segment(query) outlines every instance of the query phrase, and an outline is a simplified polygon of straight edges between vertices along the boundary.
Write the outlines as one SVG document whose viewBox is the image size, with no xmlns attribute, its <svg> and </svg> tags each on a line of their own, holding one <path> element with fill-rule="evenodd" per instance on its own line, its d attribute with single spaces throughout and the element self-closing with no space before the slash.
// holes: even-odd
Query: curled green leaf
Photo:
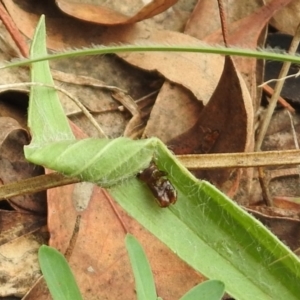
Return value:
<svg viewBox="0 0 300 300">
<path fill-rule="evenodd" d="M 60 172 L 65 175 L 79 178 L 84 181 L 92 182 L 100 185 L 104 187 L 108 187 L 121 182 L 130 177 L 134 176 L 140 171 L 148 167 L 153 157 L 156 147 L 161 143 L 158 139 L 154 138 L 143 140 L 134 141 L 127 138 L 119 138 L 111 140 L 107 139 L 95 139 L 91 138 L 77 141 L 75 140 L 69 140 L 46 144 L 41 148 L 35 148 L 30 145 L 25 148 L 25 153 L 28 159 L 32 162 Z"/>
</svg>

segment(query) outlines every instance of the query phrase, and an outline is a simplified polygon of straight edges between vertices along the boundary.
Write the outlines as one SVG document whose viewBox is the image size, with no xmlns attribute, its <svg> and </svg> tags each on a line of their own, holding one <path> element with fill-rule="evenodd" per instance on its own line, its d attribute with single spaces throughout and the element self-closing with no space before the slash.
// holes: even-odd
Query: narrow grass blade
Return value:
<svg viewBox="0 0 300 300">
<path fill-rule="evenodd" d="M 0 66 L 0 69 L 22 66 L 42 61 L 48 61 L 73 57 L 77 57 L 95 55 L 101 55 L 113 53 L 140 52 L 176 52 L 205 53 L 222 55 L 226 55 L 246 57 L 277 61 L 288 61 L 296 64 L 300 64 L 300 54 L 292 55 L 281 50 L 277 51 L 273 49 L 257 49 L 257 50 L 241 48 L 231 48 L 218 45 L 210 45 L 199 41 L 199 45 L 191 44 L 193 45 L 185 45 L 179 44 L 175 45 L 159 44 L 149 44 L 145 45 L 135 44 L 112 46 L 92 45 L 88 48 L 81 49 L 69 50 L 63 52 L 51 54 L 41 54 L 40 56 L 14 61 L 6 65 Z"/>
<path fill-rule="evenodd" d="M 131 264 L 134 274 L 136 287 L 137 297 L 138 300 L 157 300 L 156 290 L 155 286 L 152 272 L 148 261 L 143 249 L 137 240 L 132 235 L 128 234 L 126 237 L 126 246 L 130 259 Z"/>
<path fill-rule="evenodd" d="M 41 269 L 48 287 L 52 296 L 54 300 L 81 300 L 83 299 L 72 272 L 64 256 L 58 251 L 54 248 L 48 246 L 42 245 L 39 250 L 38 256 Z"/>
</svg>

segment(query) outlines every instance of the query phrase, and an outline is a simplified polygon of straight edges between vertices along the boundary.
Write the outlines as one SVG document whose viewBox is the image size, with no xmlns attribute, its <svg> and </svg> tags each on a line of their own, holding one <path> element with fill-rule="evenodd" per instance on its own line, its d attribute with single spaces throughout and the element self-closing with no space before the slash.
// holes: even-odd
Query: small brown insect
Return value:
<svg viewBox="0 0 300 300">
<path fill-rule="evenodd" d="M 150 166 L 142 171 L 138 174 L 138 178 L 146 183 L 159 204 L 159 206 L 163 208 L 175 203 L 177 200 L 177 193 L 175 189 L 168 179 L 166 173 L 158 169 L 158 168 L 154 162 L 151 162 Z"/>
</svg>

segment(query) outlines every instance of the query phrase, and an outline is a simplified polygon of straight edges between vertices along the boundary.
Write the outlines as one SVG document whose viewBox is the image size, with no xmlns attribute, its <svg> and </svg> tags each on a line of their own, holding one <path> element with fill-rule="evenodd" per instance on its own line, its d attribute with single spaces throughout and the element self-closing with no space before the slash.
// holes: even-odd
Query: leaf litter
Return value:
<svg viewBox="0 0 300 300">
<path fill-rule="evenodd" d="M 122 135 L 129 121 L 136 118 L 130 130 L 132 135 L 148 137 L 159 136 L 175 153 L 187 149 L 186 153 L 215 153 L 252 151 L 257 109 L 260 102 L 260 92 L 255 89 L 262 80 L 262 67 L 253 60 L 233 61 L 227 57 L 223 71 L 224 58 L 215 56 L 165 53 L 121 54 L 126 63 L 114 56 L 79 59 L 53 63 L 51 67 L 76 76 L 89 76 L 104 83 L 126 91 L 133 101 L 159 89 L 156 101 L 149 104 L 150 119 L 144 119 L 148 114 L 132 114 L 127 111 L 122 112 L 109 92 L 91 87 L 78 89 L 75 78 L 62 84 L 87 107 L 101 116 L 94 116 L 111 138 Z M 123 299 L 134 298 L 133 281 L 124 246 L 124 233 L 100 188 L 79 183 L 75 185 L 47 190 L 49 243 L 63 252 L 67 251 L 77 216 L 82 215 L 79 236 L 69 260 L 81 287 L 89 289 L 84 296 L 89 300 L 97 296 L 116 298 L 121 294 Z M 105 27 L 94 24 L 90 11 L 84 9 L 85 17 L 75 16 L 92 22 L 83 23 L 70 16 L 63 15 L 53 5 L 33 7 L 27 1 L 4 1 L 19 28 L 30 40 L 41 9 L 50 11 L 47 20 L 49 47 L 54 50 L 71 47 L 77 48 L 94 44 L 125 43 L 137 43 L 143 40 L 150 42 L 166 41 L 170 43 L 183 42 L 191 43 L 200 40 L 210 41 L 218 36 L 219 19 L 215 1 L 200 1 L 197 5 L 191 0 L 187 9 L 180 1 L 162 14 L 129 26 Z M 151 235 L 144 230 L 121 209 L 117 208 L 132 232 L 143 244 L 154 270 L 158 293 L 165 299 L 176 299 L 200 280 L 200 276 L 179 260 Z M 227 8 L 229 33 L 232 27 L 238 30 L 230 36 L 230 45 L 240 45 L 245 43 L 252 48 L 263 45 L 263 28 L 276 11 L 290 1 L 272 1 L 273 10 L 266 16 L 257 1 L 250 1 L 248 7 L 229 0 Z M 198 175 L 216 183 L 222 190 L 234 197 L 239 203 L 250 206 L 262 200 L 259 187 L 252 183 L 258 181 L 249 170 L 200 171 Z M 77 110 L 71 119 L 78 124 L 73 126 L 81 138 L 86 134 L 93 136 L 97 135 L 85 122 Z M 281 210 L 280 218 L 270 218 L 276 209 L 269 208 L 269 213 L 264 210 L 262 220 L 274 221 L 272 226 L 277 233 L 279 225 L 290 221 L 287 210 Z M 46 299 L 48 295 L 40 280 L 24 299 Z M 136 22 L 138 17 L 125 17 L 115 12 L 116 23 Z M 6 294 L 23 294 L 25 288 L 30 288 L 35 278 L 17 290 L 6 289 Z M 279 235 L 283 238 L 298 225 L 297 220 L 293 219 L 294 225 Z M 59 0 L 59 8 L 67 4 L 74 10 L 74 4 Z M 294 250 L 298 246 L 291 237 L 288 242 Z M 277 149 L 282 140 L 280 135 L 273 148 Z M 78 199 L 84 199 L 88 204 L 78 203 Z M 252 21 L 253 16 L 258 17 L 257 22 Z M 298 211 L 299 207 L 293 207 L 293 211 Z M 282 199 L 281 205 L 288 203 Z M 139 129 L 145 125 L 144 132 Z M 35 243 L 30 250 L 36 249 Z M 217 42 L 222 43 L 219 36 Z M 150 16 L 145 13 L 143 18 Z M 81 4 L 87 7 L 91 4 Z M 139 128 L 135 134 L 134 128 Z M 112 297 L 114 290 L 117 294 Z"/>
</svg>

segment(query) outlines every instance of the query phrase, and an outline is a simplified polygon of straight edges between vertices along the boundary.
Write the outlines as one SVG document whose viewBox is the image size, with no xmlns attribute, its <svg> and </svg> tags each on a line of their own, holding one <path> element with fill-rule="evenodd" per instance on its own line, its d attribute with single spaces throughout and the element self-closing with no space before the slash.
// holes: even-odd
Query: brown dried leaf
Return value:
<svg viewBox="0 0 300 300">
<path fill-rule="evenodd" d="M 93 4 L 76 2 L 68 0 L 56 0 L 57 6 L 65 13 L 73 17 L 86 21 L 98 24 L 109 25 L 131 24 L 154 16 L 166 10 L 176 3 L 179 0 L 154 0 L 145 5 L 143 1 L 136 0 L 136 1 L 118 1 L 106 1 L 101 5 L 101 1 L 95 5 L 95 1 L 91 3 Z"/>
<path fill-rule="evenodd" d="M 77 19 L 67 16 L 56 8 L 54 1 L 41 2 L 37 3 L 30 0 L 3 0 L 5 6 L 14 22 L 22 33 L 30 39 L 31 39 L 41 14 L 47 15 L 46 21 L 47 31 L 47 47 L 59 51 L 72 47 L 73 48 L 88 47 L 94 44 L 105 45 L 113 43 L 134 43 L 134 37 L 137 33 L 147 35 L 153 28 L 162 29 L 167 29 L 177 31 L 182 29 L 187 19 L 192 8 L 193 3 L 186 4 L 179 2 L 171 9 L 155 17 L 142 22 L 136 23 L 133 25 L 105 27 L 93 23 L 83 22 Z"/>
<path fill-rule="evenodd" d="M 209 102 L 202 111 L 197 122 L 192 129 L 172 140 L 168 143 L 172 150 L 177 154 L 202 153 L 207 149 L 212 153 L 239 152 L 247 151 L 252 138 L 253 124 L 253 110 L 250 96 L 243 80 L 237 71 L 233 62 L 230 57 L 226 57 L 224 68 L 221 78 L 217 87 Z M 197 172 L 197 177 L 205 178 L 211 181 L 224 191 L 234 194 L 236 187 L 236 176 L 233 176 L 233 170 L 216 170 L 207 172 L 203 171 Z"/>
<path fill-rule="evenodd" d="M 279 6 L 278 1 L 276 3 L 272 3 L 271 11 L 269 6 L 267 7 L 263 7 L 259 12 L 254 14 L 232 24 L 236 30 L 232 33 L 232 27 L 230 24 L 230 43 L 237 45 L 247 43 L 247 46 L 251 48 L 256 48 L 261 32 L 264 26 L 266 17 L 270 17 Z M 186 29 L 186 33 L 190 34 L 191 33 L 198 38 L 203 36 L 203 26 L 199 26 L 199 22 L 206 24 L 206 22 L 202 22 L 201 15 L 204 19 L 209 15 L 209 20 L 218 25 L 214 27 L 219 28 L 219 17 L 213 18 L 207 13 L 207 8 L 214 8 L 216 13 L 218 14 L 217 5 L 216 3 L 201 1 L 196 7 Z M 256 61 L 252 59 L 252 60 L 237 59 L 237 66 L 239 70 L 241 69 L 247 84 L 256 107 L 257 107 L 256 92 L 257 81 L 255 77 Z M 159 109 L 153 111 L 145 132 L 145 136 L 155 135 L 160 137 L 165 141 L 164 132 L 159 133 L 159 129 L 154 124 L 152 125 L 151 121 L 154 120 L 156 125 L 157 118 L 160 120 L 164 118 L 163 115 L 166 107 L 170 107 L 170 104 L 164 99 L 168 99 L 168 93 L 165 93 L 163 88 L 159 96 L 163 101 L 157 101 L 155 108 L 159 105 Z M 241 15 L 249 15 L 249 12 L 255 8 L 260 7 L 252 1 L 250 6 L 249 4 L 246 9 L 242 3 L 227 3 L 227 8 L 236 13 L 236 15 L 230 15 L 230 19 L 239 17 Z M 169 119 L 167 114 L 165 115 L 166 121 L 164 123 L 172 124 L 176 128 L 177 120 L 173 123 L 173 118 Z M 219 32 L 214 43 L 222 43 L 222 38 Z M 190 127 L 195 123 L 195 119 L 191 118 L 187 114 L 186 119 L 191 121 Z M 178 94 L 181 99 L 180 91 L 176 92 L 174 87 L 172 95 L 174 97 Z M 261 73 L 262 69 L 258 67 L 259 71 L 259 77 L 261 80 Z M 152 116 L 155 112 L 161 116 L 156 117 Z M 217 75 L 219 71 L 215 68 L 213 70 Z M 257 19 L 256 22 L 252 22 L 254 17 Z M 205 15 L 200 14 L 205 10 Z M 182 74 L 183 69 L 181 68 L 180 74 Z M 200 89 L 203 85 L 199 85 Z M 154 128 L 155 132 L 151 132 Z M 188 66 L 186 69 L 189 70 Z M 210 41 L 209 38 L 206 39 Z"/>
<path fill-rule="evenodd" d="M 234 46 L 254 49 L 264 44 L 264 37 L 263 39 L 265 29 L 270 19 L 275 13 L 277 11 L 281 9 L 292 0 L 274 0 L 271 2 L 253 11 L 249 11 L 248 15 L 232 23 L 228 24 L 228 46 Z M 239 71 L 242 75 L 246 83 L 253 101 L 255 111 L 257 110 L 260 104 L 261 92 L 257 94 L 257 85 L 261 83 L 263 75 L 263 70 L 262 61 L 259 61 L 252 59 L 240 57 L 235 57 L 234 60 Z M 223 39 L 221 30 L 218 31 L 204 38 L 208 43 L 217 44 L 223 44 Z M 240 1 L 240 6 L 244 6 L 243 5 Z"/>
<path fill-rule="evenodd" d="M 216 55 L 189 53 L 183 53 L 163 52 L 159 53 L 149 52 L 143 53 L 130 53 L 120 54 L 119 56 L 130 64 L 149 71 L 157 71 L 170 81 L 182 85 L 193 93 L 197 99 L 202 101 L 205 105 L 213 93 L 222 72 L 223 58 L 220 56 Z M 140 44 L 175 44 L 201 46 L 201 42 L 196 39 L 180 33 L 163 30 L 153 30 L 146 35 L 141 32 L 137 32 L 134 36 L 133 42 Z"/>
<path fill-rule="evenodd" d="M 185 132 L 193 126 L 197 122 L 200 113 L 203 108 L 202 102 L 198 101 L 190 91 L 179 85 L 166 81 L 160 91 L 153 108 L 144 133 L 144 137 L 150 137 L 154 136 L 159 137 L 162 141 L 166 143 L 173 138 Z"/>
<path fill-rule="evenodd" d="M 197 115 L 203 106 L 207 103 L 213 92 L 219 79 L 222 70 L 223 60 L 222 56 L 215 56 L 202 54 L 180 53 L 133 53 L 119 55 L 124 59 L 131 64 L 150 71 L 157 71 L 172 83 L 166 83 L 160 91 L 143 136 L 148 137 L 153 136 L 157 136 L 165 142 L 192 127 L 195 123 L 197 119 Z M 135 36 L 134 41 L 138 43 L 148 42 L 160 44 L 162 43 L 172 44 L 197 45 L 201 42 L 183 34 L 161 30 L 160 31 L 152 30 L 145 39 L 141 34 Z"/>
<path fill-rule="evenodd" d="M 1 130 L 0 135 L 0 178 L 3 184 L 19 181 L 23 179 L 43 174 L 43 169 L 27 162 L 24 156 L 23 151 L 24 145 L 28 144 L 29 140 L 27 131 L 21 128 L 19 124 L 14 119 L 7 117 L 0 117 L 0 126 Z M 33 195 L 17 196 L 9 199 L 9 203 L 18 210 L 33 212 L 45 213 L 46 209 L 45 198 L 45 193 L 37 193 Z"/>
<path fill-rule="evenodd" d="M 253 1 L 249 1 L 246 7 L 243 2 L 229 1 L 225 3 L 226 18 L 228 29 L 228 40 L 230 45 L 241 46 L 254 49 L 259 45 L 261 46 L 263 28 L 275 11 L 281 8 L 289 2 L 287 1 L 275 0 L 269 5 L 261 7 L 261 2 Z M 203 0 L 197 4 L 189 22 L 186 28 L 192 35 L 203 39 L 209 43 L 223 44 L 223 39 L 220 27 L 219 15 L 216 2 L 208 1 Z M 251 96 L 254 109 L 255 112 L 260 104 L 261 97 L 260 92 L 257 95 L 257 86 L 262 80 L 262 69 L 261 62 L 252 59 L 240 58 L 234 58 L 235 66 L 242 75 L 246 83 Z M 243 170 L 241 180 L 241 184 L 237 198 L 239 202 L 247 203 L 253 182 L 253 178 L 252 169 Z M 214 146 L 208 143 L 216 133 L 211 127 L 206 128 L 202 126 L 199 130 L 203 137 L 201 147 L 208 150 Z M 251 151 L 253 147 L 253 140 L 251 144 L 251 139 L 254 135 L 252 131 L 254 128 L 248 132 L 250 140 L 246 150 Z M 227 190 L 230 186 L 234 187 L 236 184 L 229 184 L 226 188 L 222 187 L 223 191 Z M 233 178 L 228 180 L 234 182 Z M 199 25 L 204 23 L 204 27 Z M 235 135 L 234 130 L 231 134 Z M 224 147 L 225 152 L 227 147 Z"/>
<path fill-rule="evenodd" d="M 272 19 L 271 18 L 270 24 L 280 31 L 286 33 L 293 35 L 294 35 L 297 28 L 299 24 L 300 14 L 300 2 L 296 0 L 294 0 L 289 3 L 285 8 L 276 13 Z M 267 4 L 273 0 L 266 0 Z"/>
<path fill-rule="evenodd" d="M 128 5 L 120 5 L 119 11 L 117 6 L 115 9 L 115 6 L 112 8 L 108 6 L 110 4 L 105 3 L 102 5 L 93 4 L 81 2 L 76 2 L 64 0 L 57 0 L 56 4 L 60 10 L 72 17 L 82 20 L 98 24 L 111 25 L 121 24 L 125 24 L 129 19 L 130 21 L 130 16 L 128 16 L 122 12 L 120 12 L 120 8 L 129 8 Z M 130 13 L 127 9 L 126 12 Z"/>
</svg>

